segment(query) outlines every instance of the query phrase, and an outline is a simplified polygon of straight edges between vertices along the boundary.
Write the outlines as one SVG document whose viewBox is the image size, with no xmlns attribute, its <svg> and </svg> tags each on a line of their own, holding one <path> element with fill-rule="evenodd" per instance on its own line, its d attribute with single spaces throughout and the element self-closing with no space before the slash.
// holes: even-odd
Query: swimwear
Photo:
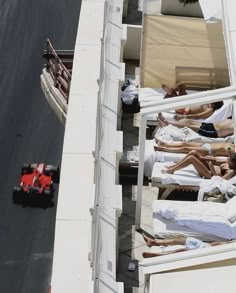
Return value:
<svg viewBox="0 0 236 293">
<path fill-rule="evenodd" d="M 202 122 L 202 123 L 199 130 L 198 131 L 199 134 L 203 136 L 215 138 L 219 137 L 218 136 L 213 123 L 208 123 Z"/>
<path fill-rule="evenodd" d="M 210 143 L 206 143 L 202 145 L 203 148 L 207 150 L 209 155 L 212 156 L 213 156 L 213 154 L 211 148 L 211 144 Z"/>
<path fill-rule="evenodd" d="M 186 248 L 190 250 L 202 248 L 206 248 L 211 246 L 211 245 L 200 240 L 193 237 L 187 237 L 185 244 Z"/>
<path fill-rule="evenodd" d="M 188 107 L 184 108 L 183 108 L 176 110 L 176 113 L 183 115 L 185 115 L 189 114 L 190 108 Z"/>
</svg>

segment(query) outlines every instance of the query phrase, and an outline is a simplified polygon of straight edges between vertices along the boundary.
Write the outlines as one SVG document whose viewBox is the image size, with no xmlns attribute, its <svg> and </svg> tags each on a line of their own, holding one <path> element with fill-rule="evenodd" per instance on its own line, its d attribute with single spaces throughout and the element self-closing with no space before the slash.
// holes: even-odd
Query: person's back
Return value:
<svg viewBox="0 0 236 293">
<path fill-rule="evenodd" d="M 211 103 L 209 104 L 199 105 L 191 107 L 187 107 L 179 109 L 175 109 L 176 115 L 174 119 L 179 120 L 185 117 L 185 118 L 194 119 L 204 119 L 210 117 L 214 112 L 216 110 L 220 108 L 224 105 L 224 101 L 220 101 L 218 102 Z M 176 84 L 174 88 L 170 88 L 165 84 L 162 85 L 162 87 L 166 92 L 166 96 L 165 94 L 164 98 L 168 98 L 172 97 L 181 96 L 187 95 L 186 86 L 183 82 L 179 82 L 181 83 Z"/>
<path fill-rule="evenodd" d="M 214 143 L 211 143 L 211 151 L 214 157 L 215 156 L 224 156 L 229 155 L 227 154 L 231 151 L 234 151 L 235 149 L 235 148 L 234 144 L 225 142 L 218 142 Z"/>
<path fill-rule="evenodd" d="M 233 123 L 232 119 L 228 119 L 218 122 L 214 123 L 214 126 L 216 131 L 218 135 L 218 137 L 225 137 L 233 134 L 234 132 Z"/>
<path fill-rule="evenodd" d="M 190 114 L 197 114 L 202 112 L 206 110 L 210 110 L 211 114 L 212 112 L 213 114 L 214 110 L 211 104 L 205 104 L 203 105 L 190 107 L 189 115 Z"/>
<path fill-rule="evenodd" d="M 186 107 L 183 112 L 183 109 L 176 110 L 174 111 L 178 114 L 175 117 L 177 121 L 183 118 L 196 119 L 205 119 L 211 116 L 214 112 L 222 107 L 224 103 L 221 101 L 222 102 L 217 102 L 209 104 L 200 105 L 191 107 Z"/>
<path fill-rule="evenodd" d="M 187 116 L 189 114 L 198 114 L 206 110 L 210 110 L 213 114 L 214 110 L 212 106 L 211 105 L 211 104 L 203 104 L 205 105 L 201 105 L 190 107 L 189 106 L 188 111 L 185 116 Z M 176 113 L 181 114 L 182 114 L 182 109 L 175 109 Z"/>
</svg>

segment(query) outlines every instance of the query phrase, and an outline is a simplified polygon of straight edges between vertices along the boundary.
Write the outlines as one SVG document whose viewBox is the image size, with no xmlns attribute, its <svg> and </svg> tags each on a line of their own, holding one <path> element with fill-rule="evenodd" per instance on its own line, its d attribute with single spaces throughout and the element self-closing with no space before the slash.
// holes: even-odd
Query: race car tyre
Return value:
<svg viewBox="0 0 236 293">
<path fill-rule="evenodd" d="M 52 189 L 50 190 L 44 190 L 44 195 L 48 198 L 52 199 L 54 194 L 54 193 Z"/>
<path fill-rule="evenodd" d="M 52 177 L 52 181 L 55 183 L 59 183 L 60 176 L 60 172 L 59 167 L 58 167 L 51 165 L 46 165 L 44 173 L 46 173 L 44 174 Z"/>
<path fill-rule="evenodd" d="M 32 173 L 33 169 L 30 164 L 23 164 L 21 170 L 21 175 L 25 174 L 29 174 Z"/>
<path fill-rule="evenodd" d="M 17 186 L 16 185 L 13 189 L 12 200 L 13 198 L 13 203 L 18 204 L 16 203 L 21 203 L 21 199 L 22 201 L 21 197 L 22 195 L 21 188 Z"/>
</svg>

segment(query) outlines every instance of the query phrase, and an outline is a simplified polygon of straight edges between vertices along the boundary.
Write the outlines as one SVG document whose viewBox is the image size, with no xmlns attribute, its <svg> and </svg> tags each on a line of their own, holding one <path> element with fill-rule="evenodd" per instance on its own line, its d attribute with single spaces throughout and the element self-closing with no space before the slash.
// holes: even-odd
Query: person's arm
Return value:
<svg viewBox="0 0 236 293">
<path fill-rule="evenodd" d="M 213 163 L 217 162 L 217 158 L 214 157 L 209 155 L 205 155 L 207 156 L 202 156 L 202 159 L 208 161 L 215 162 Z"/>
<path fill-rule="evenodd" d="M 219 166 L 220 165 L 223 163 L 226 163 L 227 162 L 227 158 L 219 158 L 215 160 L 215 165 Z"/>
<path fill-rule="evenodd" d="M 231 170 L 228 170 L 226 171 L 224 176 L 221 177 L 226 180 L 227 180 L 233 177 L 235 174 L 236 173 L 235 170 L 229 169 Z"/>
<path fill-rule="evenodd" d="M 212 162 L 213 161 L 208 161 L 208 165 L 210 170 L 211 171 L 213 176 L 216 176 L 217 174 L 214 166 Z"/>
<path fill-rule="evenodd" d="M 204 165 L 208 166 L 208 164 L 210 161 L 215 163 L 216 162 L 216 158 L 212 156 L 208 155 L 207 156 L 203 156 L 198 152 L 194 150 L 190 152 L 189 151 L 189 155 L 192 155 L 199 159 Z"/>
<path fill-rule="evenodd" d="M 190 119 L 202 119 L 207 118 L 211 115 L 212 115 L 214 111 L 212 110 L 214 109 L 208 108 L 207 109 L 199 113 L 193 114 L 189 114 L 183 115 L 177 114 L 175 115 L 175 119 L 178 120 L 185 118 Z"/>
<path fill-rule="evenodd" d="M 214 165 L 218 166 L 222 164 L 222 163 L 226 163 L 227 162 L 227 158 L 218 158 L 208 155 L 204 156 L 203 155 L 202 159 L 208 161 L 210 161 L 214 163 Z"/>
</svg>

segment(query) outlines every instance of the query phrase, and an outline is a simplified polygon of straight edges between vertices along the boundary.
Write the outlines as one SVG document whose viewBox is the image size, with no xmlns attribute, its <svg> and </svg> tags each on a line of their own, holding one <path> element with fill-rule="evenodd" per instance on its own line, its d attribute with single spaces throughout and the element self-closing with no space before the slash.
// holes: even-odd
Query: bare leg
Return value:
<svg viewBox="0 0 236 293">
<path fill-rule="evenodd" d="M 157 151 L 169 152 L 174 153 L 188 153 L 194 150 L 198 151 L 202 156 L 208 155 L 208 151 L 205 149 L 201 147 L 189 146 L 175 147 L 174 143 L 171 147 L 161 146 L 163 145 L 154 146 L 154 150 Z"/>
<path fill-rule="evenodd" d="M 185 245 L 186 239 L 186 237 L 167 238 L 163 239 L 153 239 L 149 237 L 144 234 L 142 234 L 145 241 L 149 247 L 154 246 L 162 246 L 179 245 Z"/>
<path fill-rule="evenodd" d="M 180 82 L 176 84 L 175 89 L 175 90 L 179 92 L 179 96 L 186 95 L 187 95 L 186 86 L 183 82 Z"/>
<path fill-rule="evenodd" d="M 185 157 L 173 166 L 167 167 L 167 169 L 171 169 L 175 166 L 177 168 L 182 165 L 183 162 L 187 160 L 186 159 L 190 157 L 194 157 L 199 161 L 208 169 L 208 163 L 206 161 L 205 157 L 203 157 L 200 153 L 195 150 L 191 150 Z M 184 168 L 183 166 L 182 168 Z"/>
<path fill-rule="evenodd" d="M 181 162 L 188 158 L 188 157 L 193 156 L 195 157 L 203 163 L 205 164 L 205 160 L 204 158 L 206 157 L 200 156 L 202 155 L 195 150 L 191 150 L 180 162 L 176 163 L 176 165 L 181 164 Z"/>
<path fill-rule="evenodd" d="M 143 254 L 143 258 L 148 258 L 153 257 L 166 255 L 180 252 L 186 251 L 189 249 L 185 248 L 182 248 L 178 249 L 170 251 L 166 251 L 158 253 L 150 252 L 144 252 Z"/>
<path fill-rule="evenodd" d="M 198 132 L 199 129 L 201 125 L 201 122 L 190 119 L 182 119 L 177 122 L 178 121 L 170 121 L 166 119 L 165 118 L 162 114 L 163 113 L 159 113 L 158 116 L 159 120 L 163 121 L 166 125 L 170 124 L 176 127 L 181 128 L 185 127 L 186 126 L 197 132 Z"/>
<path fill-rule="evenodd" d="M 167 125 L 169 125 L 170 124 L 179 128 L 181 128 L 187 125 L 183 124 L 181 120 L 177 122 L 173 121 L 170 121 L 165 118 L 162 113 L 159 113 L 158 116 L 159 121 L 165 123 Z"/>
<path fill-rule="evenodd" d="M 167 147 L 167 148 L 170 147 L 176 148 L 183 147 L 188 147 L 196 149 L 198 147 L 202 147 L 203 143 L 201 142 L 193 142 L 195 141 L 189 142 L 185 142 L 185 141 L 170 143 L 164 141 L 159 138 L 155 138 L 155 142 L 160 146 Z"/>
<path fill-rule="evenodd" d="M 200 159 L 193 155 L 189 155 L 191 156 L 188 156 L 173 166 L 169 167 L 166 171 L 166 173 L 170 173 L 171 174 L 178 170 L 179 170 L 186 167 L 192 164 L 200 176 L 209 179 L 212 177 L 212 173 Z"/>
<path fill-rule="evenodd" d="M 173 145 L 172 143 L 169 143 L 164 141 L 159 138 L 155 138 L 155 142 L 160 146 L 167 147 L 173 147 Z M 180 147 L 184 146 L 184 142 L 177 142 L 175 143 L 174 144 L 174 146 L 179 147 Z"/>
<path fill-rule="evenodd" d="M 152 133 L 152 138 L 154 138 L 156 133 L 159 128 L 162 128 L 167 126 L 169 124 L 167 124 L 159 119 L 157 117 L 158 124 L 157 122 L 158 125 L 157 126 Z"/>
<path fill-rule="evenodd" d="M 162 120 L 157 118 L 158 119 L 159 127 L 166 127 L 168 124 Z"/>
<path fill-rule="evenodd" d="M 193 141 L 189 142 L 182 141 L 184 142 L 179 142 L 175 141 L 174 143 L 169 143 L 164 141 L 159 138 L 155 138 L 155 141 L 159 146 L 168 147 L 166 148 L 171 147 L 175 148 L 184 147 L 188 147 L 196 149 L 196 148 L 201 147 L 202 147 L 203 143 L 201 142 L 197 142 Z"/>
<path fill-rule="evenodd" d="M 236 239 L 232 239 L 232 240 L 221 242 L 214 242 L 208 243 L 212 246 L 216 246 L 226 244 L 235 243 L 236 241 Z"/>
</svg>

